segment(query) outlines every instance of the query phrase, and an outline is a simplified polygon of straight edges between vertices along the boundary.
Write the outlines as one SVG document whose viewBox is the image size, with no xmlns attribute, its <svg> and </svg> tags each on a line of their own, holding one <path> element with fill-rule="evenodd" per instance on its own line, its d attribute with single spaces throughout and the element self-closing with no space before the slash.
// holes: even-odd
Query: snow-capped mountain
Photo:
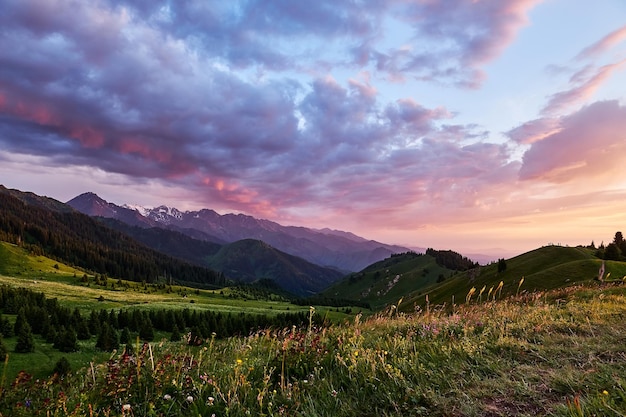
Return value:
<svg viewBox="0 0 626 417">
<path fill-rule="evenodd" d="M 345 271 L 358 271 L 373 263 L 383 259 L 394 253 L 406 252 L 410 249 L 365 239 L 351 233 L 327 229 L 318 230 L 302 227 L 284 226 L 272 221 L 260 219 L 241 214 L 229 214 L 221 215 L 210 209 L 182 212 L 176 208 L 164 206 L 149 208 L 136 205 L 119 206 L 109 203 L 92 193 L 85 193 L 70 200 L 67 204 L 87 215 L 114 218 L 129 224 L 145 227 L 161 227 L 179 231 L 192 237 L 219 243 L 239 241 L 245 239 L 255 239 L 263 241 L 277 249 L 292 255 L 300 257 L 318 265 L 331 267 Z"/>
</svg>

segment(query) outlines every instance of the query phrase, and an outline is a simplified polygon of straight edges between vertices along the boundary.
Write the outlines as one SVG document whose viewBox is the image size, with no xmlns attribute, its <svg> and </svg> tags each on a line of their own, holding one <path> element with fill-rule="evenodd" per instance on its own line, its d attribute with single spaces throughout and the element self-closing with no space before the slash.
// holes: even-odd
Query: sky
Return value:
<svg viewBox="0 0 626 417">
<path fill-rule="evenodd" d="M 160 0 L 0 0 L 0 185 L 66 201 L 88 190 L 115 204 L 168 205 L 183 210 L 210 208 L 220 213 L 242 213 L 288 225 L 344 230 L 381 242 L 499 256 L 514 255 L 548 244 L 576 245 L 611 241 L 616 231 L 626 228 L 626 3 L 622 0 L 368 0 L 298 2 L 293 0 L 172 1 Z"/>
</svg>

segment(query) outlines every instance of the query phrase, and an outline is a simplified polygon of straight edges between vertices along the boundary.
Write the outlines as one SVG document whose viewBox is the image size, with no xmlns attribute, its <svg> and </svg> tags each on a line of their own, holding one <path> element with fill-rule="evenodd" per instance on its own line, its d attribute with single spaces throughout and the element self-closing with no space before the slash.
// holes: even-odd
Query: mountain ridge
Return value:
<svg viewBox="0 0 626 417">
<path fill-rule="evenodd" d="M 161 227 L 176 230 L 188 235 L 192 230 L 204 233 L 202 239 L 220 243 L 231 243 L 245 239 L 253 239 L 260 240 L 283 252 L 299 257 L 318 265 L 346 272 L 358 271 L 377 261 L 381 260 L 395 253 L 405 252 L 410 249 L 401 246 L 388 244 L 366 239 L 349 232 L 327 229 L 313 229 L 297 226 L 284 226 L 275 222 L 242 214 L 220 214 L 209 208 L 193 211 L 183 211 L 163 205 L 152 208 L 135 205 L 118 205 L 105 201 L 92 192 L 86 192 L 68 201 L 68 205 L 87 215 L 114 218 L 135 226 L 146 227 Z"/>
</svg>

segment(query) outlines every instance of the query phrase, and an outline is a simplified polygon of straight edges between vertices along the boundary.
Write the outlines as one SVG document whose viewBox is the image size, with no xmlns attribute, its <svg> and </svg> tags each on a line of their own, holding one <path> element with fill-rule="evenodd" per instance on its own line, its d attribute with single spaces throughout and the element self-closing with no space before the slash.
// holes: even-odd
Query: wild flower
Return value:
<svg viewBox="0 0 626 417">
<path fill-rule="evenodd" d="M 212 406 L 214 404 L 215 398 L 211 396 L 210 395 L 207 399 L 206 403 L 208 406 Z"/>
<path fill-rule="evenodd" d="M 169 394 L 165 394 L 163 397 L 164 400 L 167 401 L 171 401 L 172 399 L 171 395 Z"/>
<path fill-rule="evenodd" d="M 193 396 L 189 395 L 186 397 L 186 401 L 190 403 L 192 403 L 194 400 Z"/>
<path fill-rule="evenodd" d="M 132 407 L 131 406 L 131 405 L 127 403 L 122 406 L 122 410 L 125 411 L 130 411 Z"/>
</svg>

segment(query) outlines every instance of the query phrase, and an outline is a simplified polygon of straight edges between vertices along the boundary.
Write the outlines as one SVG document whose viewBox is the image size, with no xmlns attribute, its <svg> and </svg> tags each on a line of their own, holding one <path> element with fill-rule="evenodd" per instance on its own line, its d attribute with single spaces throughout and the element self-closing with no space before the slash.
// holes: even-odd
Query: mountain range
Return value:
<svg viewBox="0 0 626 417">
<path fill-rule="evenodd" d="M 196 211 L 181 211 L 173 207 L 161 206 L 150 208 L 134 205 L 117 205 L 106 201 L 93 193 L 87 192 L 72 199 L 66 204 L 83 213 L 92 216 L 116 219 L 129 225 L 145 228 L 157 227 L 176 231 L 193 238 L 222 245 L 246 239 L 252 239 L 264 242 L 278 250 L 294 256 L 302 258 L 316 265 L 335 269 L 344 273 L 358 271 L 373 263 L 386 258 L 392 254 L 406 252 L 412 250 L 405 247 L 368 240 L 348 232 L 326 229 L 313 229 L 302 227 L 284 226 L 272 221 L 260 219 L 241 214 L 227 214 L 221 215 L 209 208 Z"/>
</svg>

